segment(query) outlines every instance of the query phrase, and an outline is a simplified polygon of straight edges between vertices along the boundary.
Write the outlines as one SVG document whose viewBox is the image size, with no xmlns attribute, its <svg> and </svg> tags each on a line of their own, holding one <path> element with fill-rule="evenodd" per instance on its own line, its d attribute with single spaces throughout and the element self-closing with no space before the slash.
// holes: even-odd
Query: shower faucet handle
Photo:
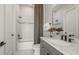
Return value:
<svg viewBox="0 0 79 59">
<path fill-rule="evenodd" d="M 11 34 L 11 36 L 14 36 L 14 34 Z"/>
</svg>

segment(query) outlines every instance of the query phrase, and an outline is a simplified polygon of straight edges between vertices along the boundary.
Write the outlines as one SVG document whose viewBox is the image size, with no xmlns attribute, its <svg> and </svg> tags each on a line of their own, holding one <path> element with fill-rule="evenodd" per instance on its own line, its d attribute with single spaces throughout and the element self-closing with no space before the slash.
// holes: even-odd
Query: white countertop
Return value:
<svg viewBox="0 0 79 59">
<path fill-rule="evenodd" d="M 51 40 L 55 40 L 55 38 L 43 37 L 40 38 L 52 46 L 65 55 L 79 55 L 79 39 L 75 39 L 74 42 L 70 43 L 71 44 L 67 46 L 63 46 L 63 44 L 61 45 L 57 45 L 52 43 Z M 61 41 L 62 41 L 62 40 L 58 39 Z M 64 42 L 65 41 L 63 41 L 63 42 Z"/>
</svg>

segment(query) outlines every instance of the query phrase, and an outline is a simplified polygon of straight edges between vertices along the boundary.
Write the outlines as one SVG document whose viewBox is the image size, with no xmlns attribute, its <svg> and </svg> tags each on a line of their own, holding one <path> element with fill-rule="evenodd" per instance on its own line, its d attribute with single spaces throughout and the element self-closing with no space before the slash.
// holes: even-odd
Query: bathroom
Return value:
<svg viewBox="0 0 79 59">
<path fill-rule="evenodd" d="M 43 55 L 78 55 L 78 53 L 79 45 L 78 47 L 79 43 L 78 45 L 79 41 L 78 39 L 79 37 L 79 29 L 78 31 L 79 27 L 79 19 L 78 15 L 79 11 L 79 5 L 77 4 L 61 4 L 55 5 L 55 4 L 53 5 L 49 4 L 51 5 L 47 5 L 45 6 L 44 15 L 45 13 L 44 18 L 44 25 L 43 30 L 44 28 L 43 33 L 43 37 L 41 37 L 40 50 L 40 54 Z"/>
<path fill-rule="evenodd" d="M 78 46 L 79 42 L 78 38 L 79 40 L 79 16 L 78 18 L 79 14 L 79 4 L 4 4 L 0 5 L 0 11 L 1 9 L 0 14 L 1 12 L 0 17 L 2 20 L 0 22 L 0 27 L 1 27 L 0 31 L 2 34 L 0 36 L 0 55 L 79 55 L 79 50 L 78 52 L 79 47 Z"/>
</svg>

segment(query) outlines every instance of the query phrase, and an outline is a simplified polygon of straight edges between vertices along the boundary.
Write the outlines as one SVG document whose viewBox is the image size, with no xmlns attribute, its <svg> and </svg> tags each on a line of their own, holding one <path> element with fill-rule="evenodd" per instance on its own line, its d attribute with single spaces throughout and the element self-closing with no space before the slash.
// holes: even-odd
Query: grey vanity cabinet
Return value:
<svg viewBox="0 0 79 59">
<path fill-rule="evenodd" d="M 51 54 L 45 47 L 41 47 L 40 51 L 40 55 L 51 55 Z"/>
<path fill-rule="evenodd" d="M 41 50 L 40 55 L 45 55 L 45 48 L 41 48 L 40 50 L 40 52 Z"/>
<path fill-rule="evenodd" d="M 41 40 L 40 45 L 40 55 L 64 55 L 52 46 L 48 44 L 48 43 L 43 40 Z"/>
<path fill-rule="evenodd" d="M 45 54 L 43 55 L 52 55 L 52 53 L 47 49 L 45 49 Z"/>
</svg>

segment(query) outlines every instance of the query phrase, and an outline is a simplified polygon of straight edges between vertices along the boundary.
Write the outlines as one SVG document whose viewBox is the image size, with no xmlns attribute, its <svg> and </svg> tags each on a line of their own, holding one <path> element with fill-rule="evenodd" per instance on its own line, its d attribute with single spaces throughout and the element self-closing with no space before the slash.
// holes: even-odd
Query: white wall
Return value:
<svg viewBox="0 0 79 59">
<path fill-rule="evenodd" d="M 11 5 L 7 5 L 9 4 L 5 5 L 5 17 L 4 15 L 5 19 L 5 24 L 4 22 L 5 26 L 5 32 L 4 30 L 5 34 L 5 36 L 4 34 L 6 43 L 5 48 L 5 54 L 13 54 L 15 52 L 16 48 L 16 5 L 10 4 Z M 14 36 L 12 36 L 13 33 Z"/>
<path fill-rule="evenodd" d="M 0 26 L 0 32 L 1 30 L 0 34 L 1 32 L 0 37 L 0 42 L 3 41 L 7 43 L 2 47 L 0 47 L 0 54 L 13 54 L 16 50 L 16 5 L 10 4 L 9 5 L 7 4 L 3 5 L 0 5 L 0 23 L 1 21 Z M 14 34 L 14 36 L 11 35 Z"/>
<path fill-rule="evenodd" d="M 52 18 L 52 8 L 55 6 L 52 4 L 44 4 L 44 24 L 48 22 L 51 22 Z"/>
<path fill-rule="evenodd" d="M 22 40 L 19 41 L 34 41 L 34 24 L 21 24 L 21 28 L 22 36 Z"/>
<path fill-rule="evenodd" d="M 34 23 L 34 8 L 33 7 L 25 6 L 20 6 L 20 14 L 22 17 L 22 21 L 26 22 L 30 22 Z"/>
<path fill-rule="evenodd" d="M 2 5 L 4 4 L 0 5 L 0 42 L 4 41 L 4 5 Z M 2 47 L 0 47 L 0 55 L 3 55 L 4 53 L 4 46 Z"/>
</svg>

